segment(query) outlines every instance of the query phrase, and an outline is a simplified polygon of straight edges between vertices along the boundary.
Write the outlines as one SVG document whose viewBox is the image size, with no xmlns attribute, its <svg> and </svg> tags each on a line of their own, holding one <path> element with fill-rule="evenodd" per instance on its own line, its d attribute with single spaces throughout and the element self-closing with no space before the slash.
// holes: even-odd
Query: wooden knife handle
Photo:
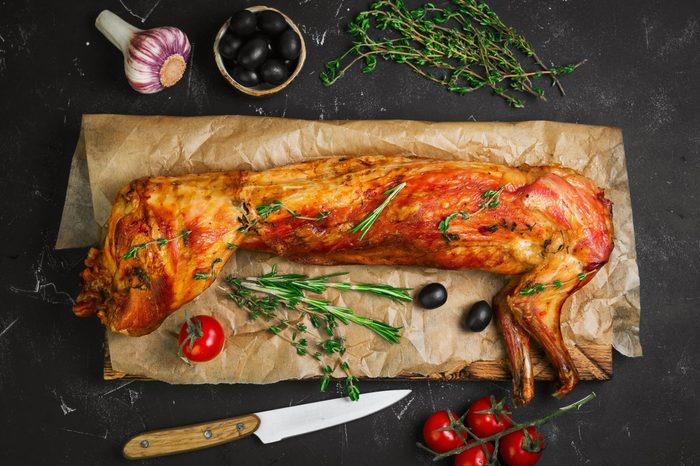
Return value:
<svg viewBox="0 0 700 466">
<path fill-rule="evenodd" d="M 251 414 L 231 418 L 191 425 L 147 432 L 138 435 L 130 439 L 123 447 L 123 456 L 128 459 L 140 459 L 174 454 L 193 451 L 218 445 L 240 439 L 253 433 L 260 426 L 260 420 L 256 415 Z"/>
</svg>

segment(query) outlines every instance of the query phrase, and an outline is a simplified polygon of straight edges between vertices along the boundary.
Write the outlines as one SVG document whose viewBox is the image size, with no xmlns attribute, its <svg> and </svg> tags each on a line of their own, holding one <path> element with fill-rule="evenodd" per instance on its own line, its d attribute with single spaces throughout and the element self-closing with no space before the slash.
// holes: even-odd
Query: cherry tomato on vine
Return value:
<svg viewBox="0 0 700 466">
<path fill-rule="evenodd" d="M 423 426 L 423 437 L 427 446 L 434 451 L 439 453 L 443 453 L 463 445 L 461 437 L 453 430 L 437 430 L 439 429 L 451 426 L 450 418 L 447 411 L 439 411 L 430 415 Z M 455 420 L 458 418 L 454 413 L 450 412 Z"/>
<path fill-rule="evenodd" d="M 186 362 L 202 362 L 211 360 L 221 352 L 224 346 L 225 338 L 223 330 L 219 322 L 211 316 L 201 315 L 186 320 L 181 327 L 178 338 L 178 355 Z"/>
<path fill-rule="evenodd" d="M 488 464 L 490 457 L 494 450 L 494 446 L 490 443 L 486 443 L 482 445 L 477 444 L 473 441 L 466 444 L 468 446 L 473 444 L 473 446 L 455 456 L 455 466 L 485 466 Z M 488 450 L 488 456 L 485 450 Z"/>
<path fill-rule="evenodd" d="M 494 396 L 479 398 L 469 407 L 466 419 L 468 427 L 477 437 L 484 438 L 494 435 L 507 429 L 512 426 L 512 415 L 508 408 L 504 403 L 504 400 L 496 401 Z"/>
<path fill-rule="evenodd" d="M 508 466 L 532 466 L 536 464 L 542 455 L 544 447 L 544 437 L 533 425 L 509 434 L 500 439 L 499 452 L 504 463 Z"/>
</svg>

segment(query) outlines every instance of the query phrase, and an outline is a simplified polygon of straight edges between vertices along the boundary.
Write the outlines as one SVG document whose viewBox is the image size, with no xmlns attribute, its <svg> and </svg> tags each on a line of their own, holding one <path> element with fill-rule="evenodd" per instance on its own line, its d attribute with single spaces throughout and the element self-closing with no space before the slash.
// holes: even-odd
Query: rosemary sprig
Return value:
<svg viewBox="0 0 700 466">
<path fill-rule="evenodd" d="M 154 240 L 132 246 L 127 252 L 127 253 L 123 255 L 123 259 L 130 259 L 138 257 L 138 252 L 144 249 L 150 245 L 157 244 L 160 248 L 171 242 L 181 238 L 186 242 L 188 237 L 191 232 L 190 230 L 183 229 L 179 234 L 171 238 L 158 238 Z"/>
<path fill-rule="evenodd" d="M 286 341 L 295 348 L 298 355 L 311 357 L 320 363 L 322 372 L 321 392 L 327 388 L 334 368 L 323 360 L 334 356 L 341 359 L 346 350 L 343 337 L 336 336 L 334 331 L 339 322 L 347 325 L 353 323 L 369 329 L 391 343 L 399 343 L 400 328 L 370 318 L 355 314 L 351 309 L 334 305 L 326 299 L 307 296 L 307 293 L 320 294 L 332 287 L 341 291 L 354 291 L 376 295 L 397 301 L 412 301 L 407 288 L 398 288 L 383 284 L 357 284 L 350 282 L 336 282 L 329 279 L 348 274 L 345 272 L 316 277 L 310 277 L 300 274 L 278 274 L 275 265 L 270 272 L 260 276 L 242 278 L 230 276 L 225 279 L 227 287 L 219 287 L 227 296 L 248 313 L 250 319 L 254 320 L 261 316 L 267 321 L 278 320 L 268 326 L 268 330 Z M 359 389 L 346 361 L 339 359 L 340 367 L 345 373 L 346 392 L 353 401 L 359 398 Z M 278 317 L 277 312 L 279 308 L 299 312 L 301 319 L 309 318 L 311 329 L 303 321 L 292 324 L 287 320 Z M 309 330 L 320 333 L 317 345 L 319 350 L 313 353 L 309 352 Z M 324 338 L 320 337 L 321 330 L 328 335 Z M 304 338 L 296 338 L 303 334 Z"/>
<path fill-rule="evenodd" d="M 375 69 L 378 57 L 408 66 L 411 70 L 450 91 L 461 95 L 483 88 L 489 88 L 514 108 L 522 108 L 525 101 L 514 96 L 513 92 L 529 95 L 545 100 L 544 90 L 532 81 L 537 78 L 548 76 L 564 95 L 563 87 L 556 77 L 571 73 L 584 62 L 562 66 L 546 66 L 521 34 L 505 24 L 491 8 L 481 0 L 451 0 L 450 5 L 442 8 L 432 2 L 409 10 L 404 0 L 377 0 L 371 4 L 368 10 L 360 12 L 348 26 L 348 32 L 354 37 L 353 46 L 338 58 L 327 63 L 320 77 L 325 86 L 333 85 L 351 66 L 360 61 L 364 62 L 361 72 L 370 73 Z M 538 69 L 527 71 L 516 56 L 516 51 L 532 59 Z"/>
<path fill-rule="evenodd" d="M 215 278 L 216 274 L 215 267 L 217 264 L 222 262 L 222 258 L 217 258 L 212 262 L 210 272 L 198 272 L 193 275 L 193 280 L 206 280 Z"/>
<path fill-rule="evenodd" d="M 576 277 L 568 280 L 563 281 L 559 280 L 555 280 L 551 283 L 546 284 L 538 283 L 529 283 L 524 287 L 519 290 L 519 294 L 524 296 L 528 296 L 536 294 L 542 292 L 547 288 L 560 288 L 565 285 L 570 283 L 584 280 L 586 276 L 587 276 L 595 272 L 597 270 L 590 270 L 592 271 L 578 273 Z"/>
<path fill-rule="evenodd" d="M 450 222 L 459 215 L 463 220 L 467 220 L 476 215 L 486 210 L 496 208 L 500 203 L 500 195 L 507 186 L 502 186 L 496 190 L 489 190 L 482 192 L 481 198 L 484 200 L 476 205 L 480 208 L 473 212 L 469 212 L 462 210 L 451 213 L 440 221 L 437 228 L 442 232 L 442 236 L 449 242 L 459 239 L 459 235 L 448 233 Z M 496 228 L 490 231 L 495 231 L 498 227 L 496 224 Z"/>
<path fill-rule="evenodd" d="M 557 417 L 574 410 L 578 410 L 597 396 L 592 391 L 589 395 L 569 405 L 562 407 L 543 417 L 530 421 L 514 424 L 509 428 L 496 434 L 486 437 L 481 438 L 477 436 L 465 425 L 464 420 L 466 413 L 456 420 L 448 409 L 448 415 L 450 418 L 451 425 L 438 430 L 451 430 L 457 433 L 462 440 L 463 445 L 443 453 L 438 453 L 418 442 L 417 446 L 427 451 L 433 455 L 433 460 L 436 461 L 458 454 L 476 445 L 483 445 L 489 442 L 494 442 L 494 450 L 492 454 L 485 450 L 486 455 L 489 460 L 489 465 L 493 465 L 497 464 L 498 451 L 500 439 L 510 434 L 524 429 L 531 426 L 538 427 L 548 422 Z M 529 447 L 534 450 L 534 446 L 538 446 L 543 442 L 537 442 L 530 438 Z"/>
<path fill-rule="evenodd" d="M 361 241 L 367 232 L 371 227 L 384 209 L 393 198 L 406 186 L 405 181 L 384 192 L 386 199 L 376 208 L 366 216 L 363 220 L 350 230 L 351 233 L 362 232 L 360 239 Z"/>
<path fill-rule="evenodd" d="M 277 212 L 283 209 L 287 211 L 294 218 L 302 220 L 319 221 L 325 219 L 330 215 L 330 211 L 319 211 L 317 217 L 306 217 L 287 207 L 280 200 L 275 200 L 270 203 L 257 206 L 256 210 L 262 221 L 266 220 L 270 214 Z"/>
<path fill-rule="evenodd" d="M 245 280 L 256 282 L 269 288 L 279 288 L 284 289 L 288 287 L 297 291 L 305 290 L 318 294 L 325 292 L 328 288 L 332 288 L 344 291 L 348 290 L 369 293 L 388 298 L 395 301 L 399 301 L 412 302 L 412 297 L 405 291 L 410 291 L 412 288 L 399 288 L 384 284 L 371 284 L 344 282 L 335 282 L 329 281 L 329 279 L 349 274 L 346 272 L 341 272 L 312 278 L 301 274 L 277 274 L 274 266 L 270 273 L 257 277 L 250 277 Z"/>
</svg>

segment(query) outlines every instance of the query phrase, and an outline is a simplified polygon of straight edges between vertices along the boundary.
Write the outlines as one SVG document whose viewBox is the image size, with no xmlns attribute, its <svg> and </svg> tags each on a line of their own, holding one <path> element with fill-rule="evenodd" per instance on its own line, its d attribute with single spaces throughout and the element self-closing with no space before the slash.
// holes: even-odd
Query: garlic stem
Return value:
<svg viewBox="0 0 700 466">
<path fill-rule="evenodd" d="M 126 55 L 128 52 L 131 40 L 135 33 L 143 31 L 131 25 L 115 14 L 108 10 L 103 10 L 98 16 L 95 22 L 96 27 L 109 41 Z"/>
</svg>

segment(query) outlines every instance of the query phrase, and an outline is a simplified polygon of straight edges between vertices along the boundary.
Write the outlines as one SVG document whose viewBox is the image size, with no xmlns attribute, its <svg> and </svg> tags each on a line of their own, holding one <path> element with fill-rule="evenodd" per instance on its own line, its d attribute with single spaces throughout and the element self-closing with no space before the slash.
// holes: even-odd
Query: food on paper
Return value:
<svg viewBox="0 0 700 466">
<path fill-rule="evenodd" d="M 363 264 L 421 265 L 451 269 L 475 268 L 515 276 L 494 298 L 495 310 L 508 348 L 514 379 L 514 402 L 527 403 L 535 393 L 529 355 L 530 336 L 538 342 L 557 371 L 560 385 L 555 395 L 562 396 L 571 391 L 578 381 L 576 369 L 563 341 L 558 321 L 564 300 L 587 283 L 607 261 L 613 248 L 611 205 L 600 188 L 572 170 L 558 166 L 514 168 L 495 164 L 399 157 L 368 156 L 364 157 L 322 159 L 259 172 L 242 171 L 137 179 L 122 189 L 115 200 L 103 249 L 90 249 L 83 275 L 84 287 L 73 309 L 78 316 L 96 314 L 110 330 L 131 335 L 144 335 L 154 330 L 164 318 L 211 286 L 222 266 L 238 247 L 271 252 L 303 263 L 324 264 L 356 263 Z"/>
</svg>

